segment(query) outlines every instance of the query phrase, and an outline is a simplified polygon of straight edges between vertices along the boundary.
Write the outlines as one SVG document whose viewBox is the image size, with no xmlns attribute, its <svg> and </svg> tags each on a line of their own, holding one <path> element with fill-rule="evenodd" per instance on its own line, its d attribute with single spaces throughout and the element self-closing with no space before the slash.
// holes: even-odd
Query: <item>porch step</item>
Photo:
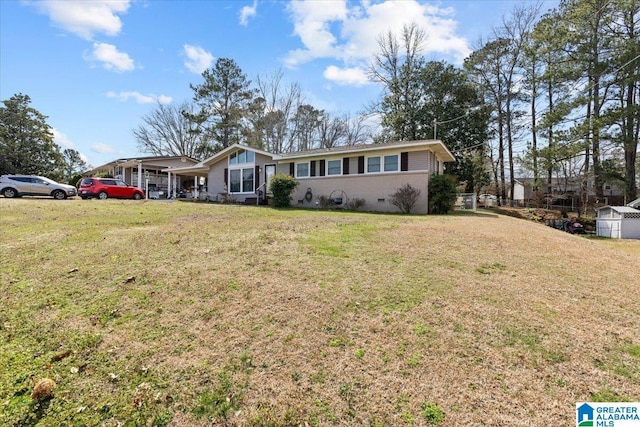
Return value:
<svg viewBox="0 0 640 427">
<path fill-rule="evenodd" d="M 246 197 L 243 204 L 246 205 L 256 205 L 257 201 L 257 197 Z M 266 205 L 268 204 L 268 200 L 261 197 L 259 205 Z"/>
</svg>

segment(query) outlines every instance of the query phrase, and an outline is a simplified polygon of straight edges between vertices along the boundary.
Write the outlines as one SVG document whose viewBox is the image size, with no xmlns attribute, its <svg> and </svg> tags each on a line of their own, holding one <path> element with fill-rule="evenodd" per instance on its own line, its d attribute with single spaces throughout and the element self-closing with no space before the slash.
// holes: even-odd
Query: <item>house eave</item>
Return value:
<svg viewBox="0 0 640 427">
<path fill-rule="evenodd" d="M 455 161 L 455 157 L 440 140 L 419 140 L 417 141 L 402 141 L 390 143 L 376 144 L 365 144 L 350 146 L 344 146 L 298 152 L 284 153 L 273 157 L 280 163 L 285 163 L 302 159 L 308 159 L 325 157 L 333 155 L 356 154 L 373 152 L 387 150 L 400 150 L 415 151 L 427 148 L 434 152 L 440 161 L 445 162 L 451 162 Z"/>
</svg>

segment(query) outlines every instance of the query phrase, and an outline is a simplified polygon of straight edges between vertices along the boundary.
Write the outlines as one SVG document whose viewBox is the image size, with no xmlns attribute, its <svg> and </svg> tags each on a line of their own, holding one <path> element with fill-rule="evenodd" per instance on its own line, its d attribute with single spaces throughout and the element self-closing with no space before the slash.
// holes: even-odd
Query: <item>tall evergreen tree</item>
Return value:
<svg viewBox="0 0 640 427">
<path fill-rule="evenodd" d="M 219 58 L 213 68 L 204 71 L 202 75 L 204 82 L 198 85 L 189 85 L 194 92 L 194 100 L 201 110 L 196 114 L 185 114 L 188 118 L 198 125 L 192 132 L 199 132 L 205 141 L 212 145 L 214 151 L 218 151 L 238 142 L 242 142 L 247 134 L 245 129 L 248 110 L 255 95 L 256 91 L 250 87 L 251 83 L 234 60 L 226 58 Z"/>
<path fill-rule="evenodd" d="M 0 107 L 0 174 L 16 173 L 42 175 L 59 180 L 63 178 L 64 170 L 64 164 L 60 148 L 53 141 L 53 134 L 50 127 L 46 121 L 47 117 L 29 105 L 31 101 L 30 96 L 19 93 L 6 100 L 2 101 L 3 106 Z"/>
</svg>

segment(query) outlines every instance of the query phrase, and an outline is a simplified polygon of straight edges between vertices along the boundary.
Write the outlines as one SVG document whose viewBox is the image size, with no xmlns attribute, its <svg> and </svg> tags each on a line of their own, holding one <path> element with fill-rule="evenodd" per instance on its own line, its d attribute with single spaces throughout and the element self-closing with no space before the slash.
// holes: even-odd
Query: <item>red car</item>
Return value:
<svg viewBox="0 0 640 427">
<path fill-rule="evenodd" d="M 83 178 L 78 185 L 78 195 L 83 199 L 95 197 L 99 199 L 116 198 L 130 199 L 139 200 L 144 198 L 144 192 L 138 188 L 127 184 L 124 181 L 112 178 Z"/>
</svg>

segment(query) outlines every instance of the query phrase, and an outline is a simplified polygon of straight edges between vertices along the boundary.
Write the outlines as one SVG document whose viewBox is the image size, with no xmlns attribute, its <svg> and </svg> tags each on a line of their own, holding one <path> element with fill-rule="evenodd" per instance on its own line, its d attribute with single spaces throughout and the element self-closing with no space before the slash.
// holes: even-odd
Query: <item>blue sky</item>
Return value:
<svg viewBox="0 0 640 427">
<path fill-rule="evenodd" d="M 201 72 L 220 58 L 233 58 L 250 80 L 283 71 L 286 82 L 299 84 L 308 103 L 336 114 L 356 114 L 379 95 L 381 89 L 367 81 L 365 71 L 373 53 L 377 50 L 376 38 L 381 33 L 400 30 L 405 23 L 417 22 L 427 32 L 426 58 L 458 64 L 485 39 L 517 3 L 513 1 L 478 0 L 474 1 L 365 0 L 359 1 L 335 0 L 290 1 L 280 0 L 229 1 L 219 0 L 52 0 L 0 0 L 0 99 L 5 100 L 17 93 L 29 94 L 34 108 L 47 116 L 57 144 L 77 150 L 90 165 L 97 166 L 117 158 L 141 156 L 132 132 L 159 103 L 179 103 L 192 99 L 193 93 L 189 85 L 202 83 Z M 542 1 L 544 11 L 556 5 L 557 1 Z"/>
</svg>

